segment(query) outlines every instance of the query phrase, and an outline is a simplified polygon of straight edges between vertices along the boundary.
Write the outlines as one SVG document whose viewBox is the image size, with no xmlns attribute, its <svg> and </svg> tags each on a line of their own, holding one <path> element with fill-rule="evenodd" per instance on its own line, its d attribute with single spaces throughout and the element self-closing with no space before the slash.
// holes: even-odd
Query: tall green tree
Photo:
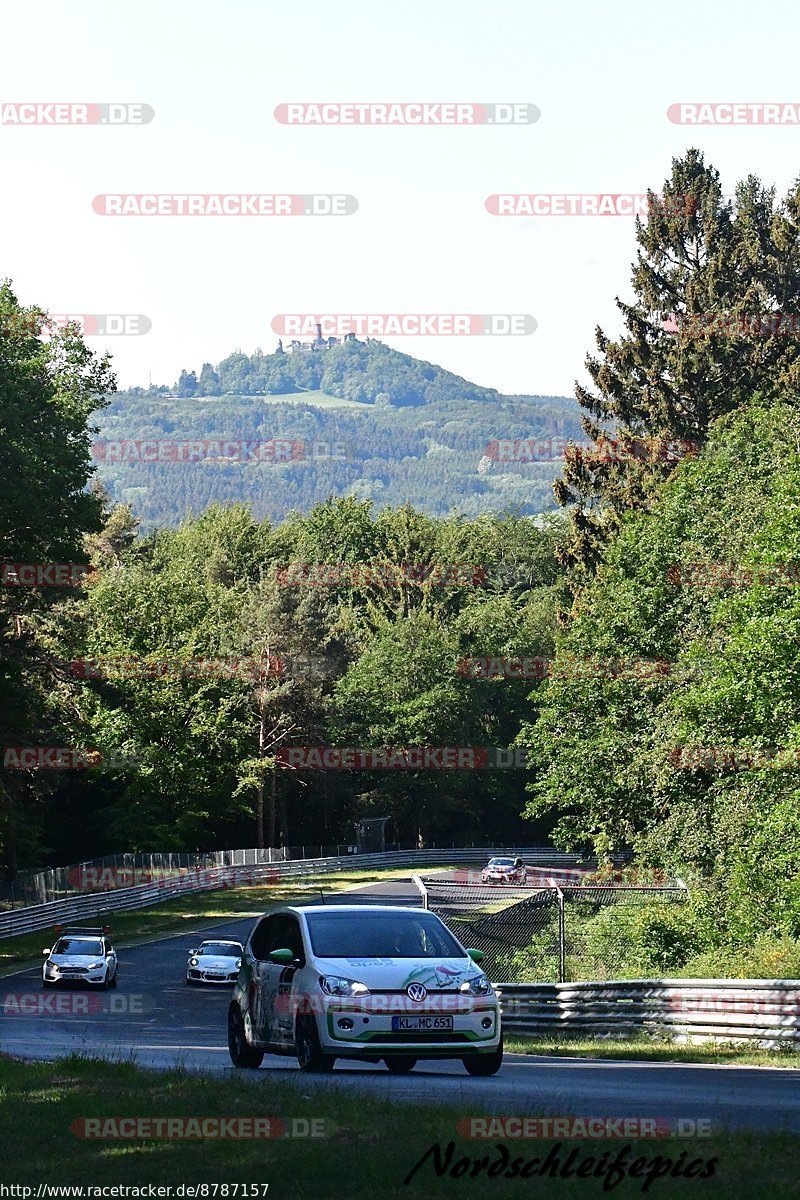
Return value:
<svg viewBox="0 0 800 1200">
<path fill-rule="evenodd" d="M 576 581 L 595 570 L 626 511 L 648 508 L 681 458 L 704 445 L 713 419 L 737 408 L 762 386 L 779 387 L 797 376 L 800 351 L 796 328 L 800 312 L 800 192 L 796 184 L 784 202 L 776 205 L 775 192 L 751 176 L 738 185 L 732 202 L 723 194 L 719 176 L 696 149 L 675 160 L 661 193 L 651 193 L 647 221 L 637 221 L 636 236 L 639 247 L 632 274 L 633 303 L 616 300 L 626 331 L 615 339 L 596 329 L 597 354 L 587 356 L 586 365 L 593 387 L 576 384 L 576 397 L 584 410 L 583 427 L 591 442 L 589 449 L 573 449 L 567 458 L 563 478 L 554 485 L 558 502 L 571 507 L 571 534 L 563 557 L 576 571 Z M 787 320 L 753 326 L 753 316 L 785 313 L 796 322 L 793 336 Z M 750 318 L 744 330 L 738 322 Z"/>
<path fill-rule="evenodd" d="M 83 535 L 101 528 L 101 500 L 86 487 L 93 469 L 90 450 L 91 416 L 115 385 L 107 358 L 95 358 L 73 326 L 44 337 L 44 311 L 20 305 L 9 281 L 0 285 L 0 562 L 44 567 L 48 564 L 88 563 L 82 543 Z M 0 594 L 0 744 L 5 745 L 53 744 L 55 732 L 64 730 L 64 716 L 54 698 L 62 697 L 66 681 L 64 668 L 49 651 L 42 630 L 54 608 L 63 607 L 71 589 L 43 586 L 12 586 L 12 573 L 4 574 Z M 19 851 L 24 856 L 41 840 L 41 800 L 54 786 L 55 776 L 49 772 L 0 771 L 0 854 L 6 873 L 15 872 Z"/>
<path fill-rule="evenodd" d="M 588 848 L 600 854 L 633 848 L 642 858 L 701 884 L 717 940 L 744 946 L 762 933 L 800 937 L 800 597 L 797 573 L 800 560 L 800 458 L 797 441 L 798 398 L 765 396 L 714 424 L 706 450 L 681 466 L 651 509 L 628 519 L 593 583 L 582 592 L 579 612 L 559 639 L 554 677 L 536 693 L 535 720 L 525 725 L 519 740 L 529 748 L 535 771 L 529 790 L 528 816 L 554 819 L 556 841 L 565 848 Z M 665 669 L 646 669 L 647 661 Z"/>
</svg>

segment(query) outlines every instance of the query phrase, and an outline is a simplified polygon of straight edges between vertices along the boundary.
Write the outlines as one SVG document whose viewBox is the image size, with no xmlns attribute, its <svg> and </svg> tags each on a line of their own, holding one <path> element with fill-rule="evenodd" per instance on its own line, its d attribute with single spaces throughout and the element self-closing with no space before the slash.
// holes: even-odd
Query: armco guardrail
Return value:
<svg viewBox="0 0 800 1200">
<path fill-rule="evenodd" d="M 554 984 L 499 984 L 505 1031 L 537 1037 L 624 1037 L 643 1033 L 660 1035 L 673 1040 L 747 1039 L 775 1045 L 800 1043 L 800 980 L 663 979 Z"/>
<path fill-rule="evenodd" d="M 21 874 L 12 880 L 0 881 L 0 912 L 63 900 L 72 895 L 151 883 L 199 870 L 207 871 L 223 867 L 240 867 L 301 860 L 306 861 L 346 858 L 360 854 L 378 854 L 376 849 L 358 851 L 355 846 L 321 846 L 317 855 L 306 852 L 307 847 L 252 848 L 194 852 L 135 852 L 119 853 L 74 864 Z M 491 847 L 467 847 L 456 850 L 452 844 L 438 845 L 434 843 L 430 851 L 452 851 L 453 861 L 478 861 L 483 856 L 494 852 Z M 547 861 L 555 865 L 560 858 L 570 863 L 574 857 L 548 850 Z M 417 845 L 395 845 L 388 848 L 392 852 L 419 852 Z"/>
<path fill-rule="evenodd" d="M 579 856 L 550 851 L 545 848 L 507 848 L 493 849 L 473 848 L 398 851 L 372 854 L 357 854 L 325 859 L 305 859 L 255 863 L 245 866 L 228 866 L 194 870 L 137 886 L 73 896 L 0 914 L 0 937 L 11 937 L 50 928 L 55 924 L 85 920 L 114 913 L 147 907 L 186 893 L 296 878 L 307 878 L 355 869 L 443 865 L 481 861 L 491 854 L 520 855 L 526 862 L 570 867 L 582 861 Z"/>
</svg>

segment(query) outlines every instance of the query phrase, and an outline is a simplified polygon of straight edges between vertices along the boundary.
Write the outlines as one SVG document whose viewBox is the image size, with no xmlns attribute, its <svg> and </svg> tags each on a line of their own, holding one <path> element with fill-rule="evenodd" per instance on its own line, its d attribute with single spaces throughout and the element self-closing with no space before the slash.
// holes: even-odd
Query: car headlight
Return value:
<svg viewBox="0 0 800 1200">
<path fill-rule="evenodd" d="M 91 964 L 89 968 L 91 970 L 102 969 L 105 965 L 105 961 L 96 962 Z"/>
<path fill-rule="evenodd" d="M 199 961 L 197 957 L 192 957 L 189 961 L 189 965 L 194 967 L 195 966 L 199 965 Z"/>
<path fill-rule="evenodd" d="M 239 958 L 236 962 L 235 966 L 237 970 L 241 969 L 242 964 L 242 960 Z"/>
<path fill-rule="evenodd" d="M 462 984 L 459 990 L 463 993 L 474 996 L 483 996 L 490 995 L 492 991 L 491 983 L 485 975 L 478 975 L 467 981 Z"/>
<path fill-rule="evenodd" d="M 342 977 L 332 976 L 320 976 L 319 982 L 322 989 L 327 995 L 352 997 L 370 995 L 369 990 L 363 983 Z"/>
</svg>

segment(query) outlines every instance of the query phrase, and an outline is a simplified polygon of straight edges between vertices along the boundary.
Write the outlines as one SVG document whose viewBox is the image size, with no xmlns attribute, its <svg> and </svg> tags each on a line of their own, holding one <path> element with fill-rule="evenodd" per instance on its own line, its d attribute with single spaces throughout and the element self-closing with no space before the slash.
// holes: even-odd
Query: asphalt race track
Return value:
<svg viewBox="0 0 800 1200">
<path fill-rule="evenodd" d="M 499 1075 L 486 1079 L 468 1077 L 460 1063 L 421 1063 L 408 1077 L 391 1076 L 384 1067 L 340 1061 L 330 1076 L 300 1075 L 293 1059 L 267 1055 L 259 1071 L 238 1073 L 264 1084 L 280 1072 L 282 1082 L 295 1080 L 304 1088 L 344 1089 L 395 1100 L 466 1106 L 478 1117 L 487 1113 L 662 1118 L 670 1121 L 708 1119 L 727 1128 L 800 1131 L 800 1089 L 797 1070 L 588 1060 L 508 1054 Z M 212 935 L 245 941 L 254 922 L 251 917 L 119 950 L 119 988 L 106 993 L 77 990 L 41 990 L 41 967 L 0 978 L 0 1051 L 33 1059 L 48 1060 L 76 1052 L 110 1058 L 131 1059 L 143 1067 L 160 1068 L 178 1065 L 217 1072 L 232 1071 L 225 1038 L 229 987 L 187 987 L 183 977 L 189 948 Z M 409 879 L 358 889 L 382 902 L 417 904 L 419 895 Z"/>
</svg>

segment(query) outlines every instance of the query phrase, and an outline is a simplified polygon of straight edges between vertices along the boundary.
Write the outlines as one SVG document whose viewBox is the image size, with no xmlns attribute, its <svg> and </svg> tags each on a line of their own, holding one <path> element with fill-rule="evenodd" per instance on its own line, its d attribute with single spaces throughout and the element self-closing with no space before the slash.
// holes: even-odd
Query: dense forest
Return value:
<svg viewBox="0 0 800 1200">
<path fill-rule="evenodd" d="M 649 970 L 791 976 L 800 968 L 800 671 L 800 507 L 800 354 L 793 323 L 761 318 L 800 312 L 800 184 L 784 199 L 751 177 L 726 200 L 716 171 L 694 150 L 678 160 L 638 229 L 631 301 L 618 301 L 624 329 L 615 339 L 601 331 L 587 365 L 593 388 L 578 387 L 583 445 L 569 451 L 555 492 L 564 512 L 538 518 L 523 511 L 433 514 L 355 490 L 271 514 L 231 492 L 200 492 L 169 519 L 141 521 L 116 482 L 109 493 L 94 475 L 92 412 L 119 438 L 130 413 L 120 410 L 106 363 L 95 360 L 72 330 L 41 340 L 13 318 L 0 344 L 2 556 L 6 563 L 81 562 L 89 571 L 78 587 L 21 586 L 14 569 L 4 567 L 0 712 L 4 747 L 59 746 L 95 751 L 91 769 L 45 769 L 7 758 L 0 786 L 0 845 L 6 870 L 116 849 L 212 847 L 275 839 L 290 843 L 345 840 L 361 816 L 390 816 L 392 840 L 543 840 L 603 856 L 630 849 L 641 866 L 677 873 L 691 885 L 691 902 L 667 916 L 640 907 L 628 931 Z M 524 749 L 528 768 L 432 769 L 312 768 L 288 752 L 307 749 L 446 747 Z M 392 422 L 461 404 L 457 429 L 433 428 L 439 463 L 465 448 L 469 418 L 496 439 L 498 410 L 511 399 L 450 396 L 413 407 L 371 404 Z M 248 401 L 146 396 L 147 436 L 175 436 L 165 404 L 243 406 L 228 436 L 278 436 L 276 409 L 260 407 L 262 426 L 245 424 Z M 573 410 L 553 400 L 540 432 L 556 418 L 568 434 Z M 18 303 L 9 285 L 0 292 L 0 319 L 17 317 Z M 386 426 L 400 445 L 412 427 Z M 173 418 L 184 437 L 190 406 Z M 305 411 L 285 405 L 287 422 Z"/>
<path fill-rule="evenodd" d="M 130 505 L 146 530 L 175 525 L 186 516 L 201 514 L 212 503 L 246 502 L 257 517 L 277 521 L 291 509 L 305 513 L 332 494 L 373 500 L 378 507 L 397 507 L 407 503 L 433 516 L 445 516 L 456 510 L 469 517 L 514 507 L 523 515 L 535 515 L 555 507 L 551 484 L 563 465 L 544 447 L 541 462 L 500 462 L 485 452 L 496 439 L 572 439 L 580 435 L 576 406 L 508 398 L 484 413 L 456 400 L 420 410 L 327 409 L 307 404 L 269 404 L 235 398 L 203 403 L 172 398 L 129 403 L 125 396 L 115 397 L 100 418 L 100 432 L 92 451 L 100 476 L 113 499 Z M 216 458 L 211 444 L 192 461 L 179 461 L 180 446 L 200 441 L 223 444 L 234 440 L 249 443 L 238 457 Z M 258 461 L 258 446 L 287 438 L 301 447 L 290 461 Z M 140 461 L 144 442 L 177 446 L 174 461 Z"/>
</svg>

